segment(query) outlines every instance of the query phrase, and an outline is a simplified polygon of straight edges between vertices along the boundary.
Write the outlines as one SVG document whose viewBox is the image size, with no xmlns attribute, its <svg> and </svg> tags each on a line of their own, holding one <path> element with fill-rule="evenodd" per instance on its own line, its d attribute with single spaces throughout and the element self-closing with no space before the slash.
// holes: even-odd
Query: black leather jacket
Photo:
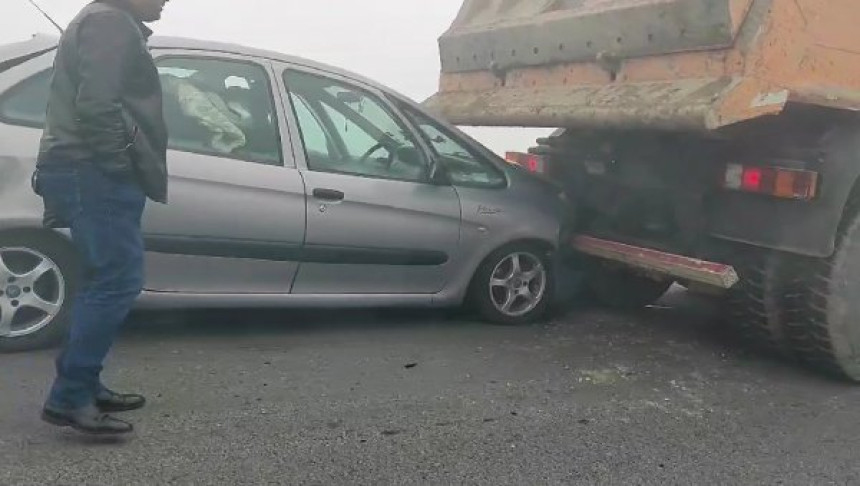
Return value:
<svg viewBox="0 0 860 486">
<path fill-rule="evenodd" d="M 41 142 L 38 165 L 73 163 L 94 163 L 108 175 L 138 181 L 151 199 L 160 202 L 167 202 L 167 171 L 166 162 L 167 130 L 163 115 L 161 87 L 157 70 L 146 43 L 152 32 L 123 8 L 121 1 L 104 0 L 91 3 L 73 20 L 61 38 L 56 56 L 45 130 Z"/>
</svg>

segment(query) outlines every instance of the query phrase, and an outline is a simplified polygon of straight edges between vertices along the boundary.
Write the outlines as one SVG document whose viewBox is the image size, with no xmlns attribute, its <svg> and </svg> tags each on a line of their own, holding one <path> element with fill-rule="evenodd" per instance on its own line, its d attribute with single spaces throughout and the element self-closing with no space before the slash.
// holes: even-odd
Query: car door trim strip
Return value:
<svg viewBox="0 0 860 486">
<path fill-rule="evenodd" d="M 290 261 L 306 263 L 368 265 L 433 266 L 439 266 L 448 262 L 449 256 L 445 252 L 430 250 L 415 250 L 322 245 L 301 245 L 267 241 L 166 236 L 162 235 L 145 235 L 146 250 L 150 252 L 192 256 L 214 257 L 248 259 L 286 262 Z"/>
</svg>

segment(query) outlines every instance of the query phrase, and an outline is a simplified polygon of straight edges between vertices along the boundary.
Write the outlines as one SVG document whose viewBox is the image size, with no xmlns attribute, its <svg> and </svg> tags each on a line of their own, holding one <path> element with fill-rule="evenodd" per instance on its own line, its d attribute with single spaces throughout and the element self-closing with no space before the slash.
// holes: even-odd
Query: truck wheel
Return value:
<svg viewBox="0 0 860 486">
<path fill-rule="evenodd" d="M 774 252 L 760 252 L 748 249 L 748 255 L 735 265 L 741 281 L 728 293 L 727 314 L 731 325 L 735 327 L 747 341 L 787 358 L 792 355 L 790 343 L 787 334 L 787 320 L 791 305 L 790 296 L 797 291 L 797 279 L 790 257 Z"/>
<path fill-rule="evenodd" d="M 837 240 L 837 250 L 831 258 L 811 260 L 805 268 L 802 293 L 798 297 L 798 311 L 794 313 L 787 328 L 793 347 L 800 357 L 809 364 L 830 374 L 856 382 L 860 382 L 860 215 L 855 214 L 841 230 Z"/>
<path fill-rule="evenodd" d="M 584 283 L 588 294 L 599 303 L 615 309 L 626 310 L 633 310 L 643 308 L 654 303 L 662 297 L 675 282 L 670 279 L 657 279 L 620 267 L 609 266 L 599 262 L 592 262 L 587 267 Z"/>
<path fill-rule="evenodd" d="M 529 244 L 514 244 L 500 249 L 488 257 L 477 271 L 470 290 L 472 302 L 485 320 L 495 324 L 506 325 L 521 325 L 531 323 L 545 316 L 554 297 L 555 276 L 553 266 L 547 252 Z"/>
<path fill-rule="evenodd" d="M 64 338 L 67 328 L 71 302 L 77 280 L 77 258 L 72 246 L 60 237 L 47 231 L 10 231 L 0 233 L 0 352 L 16 352 L 40 349 L 57 344 Z"/>
</svg>

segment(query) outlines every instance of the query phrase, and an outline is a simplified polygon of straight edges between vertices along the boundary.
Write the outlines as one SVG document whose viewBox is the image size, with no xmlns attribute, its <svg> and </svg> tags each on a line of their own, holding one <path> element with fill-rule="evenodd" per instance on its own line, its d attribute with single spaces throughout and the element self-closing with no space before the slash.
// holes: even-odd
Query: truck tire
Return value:
<svg viewBox="0 0 860 486">
<path fill-rule="evenodd" d="M 793 355 L 787 331 L 787 322 L 791 307 L 791 295 L 797 291 L 797 277 L 794 272 L 794 266 L 790 256 L 774 252 L 759 251 L 750 249 L 735 265 L 741 281 L 728 293 L 726 314 L 730 325 L 737 329 L 746 341 L 767 351 L 787 358 Z"/>
<path fill-rule="evenodd" d="M 664 295 L 675 282 L 670 279 L 656 279 L 625 268 L 607 265 L 600 262 L 590 262 L 587 266 L 584 278 L 588 296 L 592 298 L 600 304 L 617 310 L 634 310 L 643 308 L 654 303 Z"/>
<path fill-rule="evenodd" d="M 837 377 L 860 383 L 860 214 L 851 210 L 838 235 L 836 252 L 830 258 L 810 260 L 805 266 L 802 291 L 796 296 L 796 309 L 788 323 L 787 331 L 793 347 L 800 358 L 813 367 Z"/>
<path fill-rule="evenodd" d="M 70 309 L 78 278 L 78 264 L 77 255 L 70 243 L 57 234 L 43 230 L 16 230 L 0 232 L 0 306 L 0 353 L 28 351 L 46 348 L 60 343 L 65 337 L 68 328 Z"/>
</svg>

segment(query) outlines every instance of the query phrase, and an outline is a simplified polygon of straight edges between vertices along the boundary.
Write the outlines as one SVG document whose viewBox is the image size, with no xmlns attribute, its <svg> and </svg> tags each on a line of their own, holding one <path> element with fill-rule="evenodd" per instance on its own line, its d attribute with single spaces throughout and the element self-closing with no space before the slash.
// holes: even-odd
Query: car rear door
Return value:
<svg viewBox="0 0 860 486">
<path fill-rule="evenodd" d="M 460 241 L 460 203 L 457 193 L 451 185 L 431 183 L 428 160 L 420 142 L 385 96 L 374 88 L 341 76 L 304 67 L 283 64 L 276 65 L 295 139 L 302 141 L 295 155 L 307 187 L 307 228 L 302 260 L 293 290 L 296 294 L 432 294 L 441 290 L 450 274 L 453 260 Z"/>
<path fill-rule="evenodd" d="M 41 219 L 42 201 L 32 190 L 29 184 L 21 184 L 21 181 L 27 181 L 34 170 L 46 114 L 54 53 L 45 52 L 38 56 L 46 47 L 35 38 L 32 43 L 0 47 L 0 197 L 0 212 L 3 216 L 0 228 L 7 225 L 30 224 Z M 33 55 L 37 56 L 24 62 Z"/>
<path fill-rule="evenodd" d="M 271 67 L 267 61 L 234 55 L 196 51 L 156 50 L 155 55 L 165 93 L 165 115 L 170 131 L 169 170 L 170 200 L 168 205 L 150 204 L 145 214 L 144 228 L 147 248 L 147 290 L 166 292 L 213 293 L 289 293 L 298 267 L 297 260 L 304 237 L 305 221 L 305 201 L 304 186 L 290 149 L 283 150 L 284 141 L 289 148 L 289 136 L 280 103 L 276 102 Z"/>
</svg>

